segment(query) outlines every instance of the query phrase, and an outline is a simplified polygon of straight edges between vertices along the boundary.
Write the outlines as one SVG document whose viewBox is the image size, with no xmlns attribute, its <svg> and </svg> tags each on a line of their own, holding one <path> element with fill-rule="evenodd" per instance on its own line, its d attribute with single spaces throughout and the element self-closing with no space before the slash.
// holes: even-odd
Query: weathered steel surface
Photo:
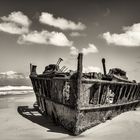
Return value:
<svg viewBox="0 0 140 140">
<path fill-rule="evenodd" d="M 63 125 L 67 130 L 74 132 L 75 130 L 76 118 L 75 120 L 76 116 L 76 111 L 67 106 L 65 106 L 61 104 L 53 103 L 55 102 L 46 99 L 45 102 L 47 110 L 46 108 L 46 114 L 50 116 L 51 116 L 51 117 L 55 123 Z"/>
<path fill-rule="evenodd" d="M 60 79 L 49 79 L 43 78 L 31 77 L 32 82 L 35 94 L 36 94 L 38 98 L 41 96 L 45 98 L 55 102 L 58 103 L 71 106 L 72 107 L 74 107 L 76 104 L 76 97 L 77 99 L 76 90 L 76 85 L 77 85 L 75 80 L 71 81 L 70 79 L 64 79 L 66 78 Z"/>
<path fill-rule="evenodd" d="M 123 104 L 116 106 L 117 105 L 110 106 L 98 107 L 90 108 L 92 107 L 88 108 L 81 108 L 81 110 L 79 114 L 79 125 L 78 130 L 79 128 L 79 133 L 80 133 L 87 129 L 88 128 L 92 127 L 96 125 L 106 121 L 106 120 L 111 119 L 116 116 L 122 113 L 130 110 L 134 110 L 139 104 L 140 106 L 140 102 L 138 101 L 136 102 L 132 102 L 128 104 L 125 104 L 121 105 Z"/>
<path fill-rule="evenodd" d="M 85 130 L 102 122 L 105 122 L 106 120 L 116 116 L 121 113 L 126 111 L 133 110 L 140 105 L 140 84 L 136 83 L 122 82 L 108 81 L 93 79 L 86 79 L 81 75 L 83 75 L 82 70 L 82 54 L 80 54 L 78 58 L 78 62 L 77 73 L 70 77 L 65 78 L 65 77 L 44 77 L 36 74 L 36 67 L 32 67 L 33 71 L 30 76 L 35 94 L 39 110 L 44 114 L 48 114 L 55 122 L 61 124 L 67 129 L 71 131 L 74 135 L 78 135 Z"/>
</svg>

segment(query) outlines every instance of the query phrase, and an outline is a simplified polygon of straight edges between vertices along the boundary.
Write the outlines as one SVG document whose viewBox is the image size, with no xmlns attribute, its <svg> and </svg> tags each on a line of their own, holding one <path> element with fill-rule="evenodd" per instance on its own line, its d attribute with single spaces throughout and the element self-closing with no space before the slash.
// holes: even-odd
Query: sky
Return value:
<svg viewBox="0 0 140 140">
<path fill-rule="evenodd" d="M 45 66 L 51 63 L 56 63 L 59 57 L 63 58 L 62 66 L 64 65 L 70 69 L 76 69 L 77 55 L 81 51 L 84 55 L 84 59 L 83 63 L 85 72 L 93 70 L 103 72 L 102 68 L 101 59 L 105 57 L 106 61 L 107 72 L 111 68 L 117 67 L 126 71 L 129 79 L 132 80 L 140 81 L 140 27 L 140 7 L 139 9 L 140 1 L 138 0 L 68 0 L 1 0 L 0 9 L 0 72 L 12 71 L 21 72 L 28 76 L 29 72 L 29 64 L 31 63 L 38 66 L 37 71 L 39 73 L 43 72 Z"/>
</svg>

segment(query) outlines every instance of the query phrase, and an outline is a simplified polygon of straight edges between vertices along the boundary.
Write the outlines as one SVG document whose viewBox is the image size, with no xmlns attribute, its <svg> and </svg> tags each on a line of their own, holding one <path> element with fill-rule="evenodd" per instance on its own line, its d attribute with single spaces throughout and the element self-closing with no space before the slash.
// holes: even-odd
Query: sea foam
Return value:
<svg viewBox="0 0 140 140">
<path fill-rule="evenodd" d="M 1 87 L 0 88 L 0 95 L 12 95 L 25 94 L 32 93 L 33 92 L 33 88 L 29 86 L 3 86 Z"/>
</svg>

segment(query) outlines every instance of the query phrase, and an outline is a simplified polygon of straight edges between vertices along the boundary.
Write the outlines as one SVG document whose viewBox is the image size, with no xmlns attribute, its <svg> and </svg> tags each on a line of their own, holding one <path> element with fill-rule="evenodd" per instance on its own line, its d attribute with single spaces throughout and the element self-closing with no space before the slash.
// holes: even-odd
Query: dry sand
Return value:
<svg viewBox="0 0 140 140">
<path fill-rule="evenodd" d="M 79 136 L 74 137 L 69 134 L 66 130 L 59 126 L 56 126 L 49 118 L 45 118 L 38 113 L 38 112 L 33 109 L 33 104 L 35 100 L 35 98 L 33 94 L 29 94 L 31 95 L 25 95 L 0 97 L 0 140 L 68 140 L 74 139 L 85 140 L 136 140 L 140 140 L 140 110 L 127 112 L 120 115 L 111 120 L 101 124 L 86 131 Z"/>
</svg>

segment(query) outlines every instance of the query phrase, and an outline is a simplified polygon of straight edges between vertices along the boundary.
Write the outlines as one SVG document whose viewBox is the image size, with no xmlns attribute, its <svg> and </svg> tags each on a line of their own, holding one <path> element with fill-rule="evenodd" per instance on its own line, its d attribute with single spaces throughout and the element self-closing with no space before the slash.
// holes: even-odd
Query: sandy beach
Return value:
<svg viewBox="0 0 140 140">
<path fill-rule="evenodd" d="M 140 138 L 140 132 L 139 134 L 140 126 L 140 108 L 135 111 L 130 111 L 122 114 L 108 121 L 90 129 L 86 131 L 80 135 L 75 137 L 70 135 L 68 131 L 67 131 L 61 127 L 54 124 L 50 119 L 51 118 L 46 118 L 41 115 L 33 108 L 33 104 L 35 101 L 35 96 L 32 94 L 26 95 L 28 94 L 24 95 L 6 96 L 0 97 L 0 139 L 3 140 L 60 140 L 74 139 L 85 140 L 89 139 L 100 140 L 133 140 L 139 140 Z"/>
</svg>

